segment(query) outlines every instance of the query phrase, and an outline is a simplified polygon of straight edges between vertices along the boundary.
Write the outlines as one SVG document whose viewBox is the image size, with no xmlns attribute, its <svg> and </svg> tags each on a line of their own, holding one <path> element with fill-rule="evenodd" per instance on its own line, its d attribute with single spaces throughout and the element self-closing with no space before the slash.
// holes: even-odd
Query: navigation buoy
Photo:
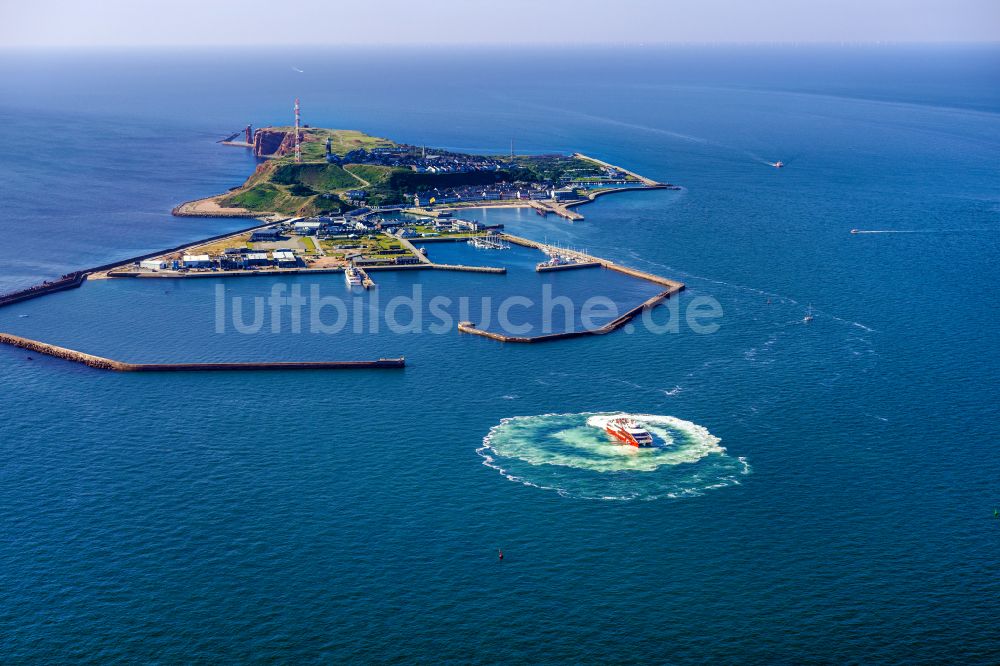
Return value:
<svg viewBox="0 0 1000 666">
<path fill-rule="evenodd" d="M 498 549 L 498 558 L 499 560 L 503 560 L 504 559 L 504 555 L 502 549 Z"/>
</svg>

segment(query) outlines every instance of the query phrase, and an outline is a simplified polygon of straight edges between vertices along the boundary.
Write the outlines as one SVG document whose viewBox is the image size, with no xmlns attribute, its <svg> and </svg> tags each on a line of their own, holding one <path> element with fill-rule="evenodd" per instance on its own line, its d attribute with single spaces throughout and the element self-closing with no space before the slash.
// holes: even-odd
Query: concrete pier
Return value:
<svg viewBox="0 0 1000 666">
<path fill-rule="evenodd" d="M 361 277 L 362 281 L 362 285 L 365 290 L 369 289 L 375 286 L 374 282 L 364 269 L 360 268 L 355 268 Z"/>
<path fill-rule="evenodd" d="M 428 264 L 432 263 L 425 254 L 419 251 L 409 239 L 398 237 L 397 239 L 403 247 L 416 256 L 421 263 Z"/>
<path fill-rule="evenodd" d="M 639 180 L 645 185 L 649 187 L 664 186 L 664 184 L 613 164 L 591 157 L 578 152 L 572 154 L 573 157 L 588 160 L 609 168 L 615 169 L 627 174 Z"/>
<path fill-rule="evenodd" d="M 507 271 L 506 267 L 476 266 L 445 264 L 431 264 L 431 267 L 438 270 L 460 271 L 469 272 L 486 273 L 499 274 L 505 274 Z"/>
<path fill-rule="evenodd" d="M 80 287 L 87 278 L 87 272 L 79 271 L 64 276 L 57 280 L 45 282 L 29 288 L 6 294 L 0 296 L 0 307 L 61 291 Z"/>
<path fill-rule="evenodd" d="M 580 252 L 556 247 L 504 232 L 503 238 L 511 243 L 541 250 L 547 253 L 558 253 L 571 256 L 581 261 L 589 263 L 596 263 L 608 269 L 661 285 L 668 287 L 671 295 L 684 289 L 683 283 L 665 278 L 651 273 L 628 267 L 619 265 L 612 261 Z"/>
<path fill-rule="evenodd" d="M 536 267 L 536 272 L 542 273 L 545 272 L 561 271 L 568 270 L 585 268 L 600 267 L 603 265 L 598 262 L 577 262 L 579 263 L 574 263 L 546 266 L 539 263 Z"/>
<path fill-rule="evenodd" d="M 509 336 L 504 334 L 478 329 L 473 322 L 465 321 L 458 323 L 459 332 L 482 336 L 503 342 L 530 343 L 553 341 L 592 335 L 602 335 L 618 329 L 643 312 L 656 306 L 685 288 L 685 284 L 653 274 L 624 266 L 618 265 L 611 261 L 579 252 L 556 247 L 507 233 L 502 235 L 507 242 L 541 250 L 549 253 L 556 252 L 573 257 L 581 261 L 583 265 L 569 265 L 564 268 L 591 266 L 599 266 L 666 287 L 664 290 L 599 328 L 529 336 Z"/>
<path fill-rule="evenodd" d="M 533 200 L 529 205 L 533 208 L 545 214 L 552 213 L 571 221 L 576 221 L 583 220 L 584 216 L 569 209 L 573 203 L 565 204 L 541 200 Z M 583 200 L 576 202 L 576 204 L 585 203 L 590 200 Z"/>
<path fill-rule="evenodd" d="M 503 342 L 526 343 L 535 343 L 561 340 L 592 335 L 601 335 L 609 333 L 622 327 L 645 310 L 651 309 L 676 292 L 672 290 L 666 290 L 650 298 L 608 323 L 596 329 L 588 329 L 546 334 L 535 336 L 510 336 L 500 333 L 478 329 L 473 322 L 465 321 L 459 322 L 458 327 L 459 332 L 477 335 Z"/>
<path fill-rule="evenodd" d="M 6 333 L 0 333 L 0 343 L 74 362 L 98 369 L 123 372 L 219 371 L 274 370 L 319 370 L 342 369 L 384 369 L 405 367 L 405 358 L 382 358 L 372 361 L 280 362 L 215 363 L 188 363 L 142 364 L 128 363 L 89 354 Z"/>
</svg>

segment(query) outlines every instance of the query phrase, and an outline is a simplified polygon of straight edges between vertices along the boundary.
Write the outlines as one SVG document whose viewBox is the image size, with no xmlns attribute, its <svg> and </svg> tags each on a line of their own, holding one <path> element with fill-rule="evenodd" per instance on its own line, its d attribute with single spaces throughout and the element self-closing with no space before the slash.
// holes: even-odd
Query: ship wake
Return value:
<svg viewBox="0 0 1000 666">
<path fill-rule="evenodd" d="M 477 451 L 485 464 L 510 480 L 526 485 L 555 491 L 564 496 L 590 499 L 621 500 L 676 498 L 700 495 L 708 490 L 737 484 L 751 470 L 745 459 L 730 457 L 719 439 L 702 426 L 673 416 L 608 412 L 604 413 L 552 414 L 506 418 L 492 428 Z M 606 434 L 604 428 L 608 421 L 623 417 L 638 421 L 655 438 L 653 447 L 638 448 L 620 444 Z"/>
</svg>

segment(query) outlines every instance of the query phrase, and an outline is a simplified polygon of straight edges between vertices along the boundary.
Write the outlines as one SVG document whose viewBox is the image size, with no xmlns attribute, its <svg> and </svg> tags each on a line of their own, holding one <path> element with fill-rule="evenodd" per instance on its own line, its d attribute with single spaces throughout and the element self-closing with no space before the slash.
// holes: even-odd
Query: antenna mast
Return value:
<svg viewBox="0 0 1000 666">
<path fill-rule="evenodd" d="M 296 97 L 294 107 L 295 120 L 294 137 L 294 153 L 296 163 L 301 162 L 300 139 L 300 108 L 299 99 Z"/>
</svg>

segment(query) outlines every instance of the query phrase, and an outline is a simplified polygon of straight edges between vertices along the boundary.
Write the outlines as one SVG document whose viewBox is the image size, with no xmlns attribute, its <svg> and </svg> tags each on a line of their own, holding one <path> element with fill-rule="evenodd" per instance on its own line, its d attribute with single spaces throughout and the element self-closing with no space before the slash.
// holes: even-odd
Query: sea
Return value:
<svg viewBox="0 0 1000 666">
<path fill-rule="evenodd" d="M 775 46 L 475 48 L 440 45 L 430 48 L 0 51 L 0 292 L 247 226 L 248 220 L 171 217 L 173 205 L 238 186 L 257 166 L 250 151 L 217 143 L 243 126 L 288 125 L 298 97 L 306 125 L 355 129 L 432 149 L 501 154 L 586 153 L 681 189 L 613 194 L 578 209 L 586 218 L 575 222 L 522 209 L 473 210 L 461 215 L 686 283 L 686 291 L 614 333 L 536 344 L 507 344 L 455 330 L 463 318 L 493 330 L 581 327 L 587 306 L 600 324 L 656 293 L 656 287 L 601 268 L 538 275 L 534 249 L 482 250 L 459 244 L 426 243 L 436 262 L 507 266 L 508 273 L 374 272 L 375 290 L 351 294 L 341 275 L 103 281 L 0 309 L 0 330 L 128 362 L 407 359 L 405 370 L 179 373 L 109 373 L 13 348 L 0 348 L 0 654 L 3 663 L 963 663 L 1000 663 L 1000 517 L 1000 343 L 1000 48 L 993 46 Z M 615 446 L 599 427 L 618 414 L 642 421 L 658 440 L 653 450 Z M 300 320 L 279 299 L 292 293 L 307 301 Z M 545 322 L 544 299 L 568 304 Z"/>
</svg>

